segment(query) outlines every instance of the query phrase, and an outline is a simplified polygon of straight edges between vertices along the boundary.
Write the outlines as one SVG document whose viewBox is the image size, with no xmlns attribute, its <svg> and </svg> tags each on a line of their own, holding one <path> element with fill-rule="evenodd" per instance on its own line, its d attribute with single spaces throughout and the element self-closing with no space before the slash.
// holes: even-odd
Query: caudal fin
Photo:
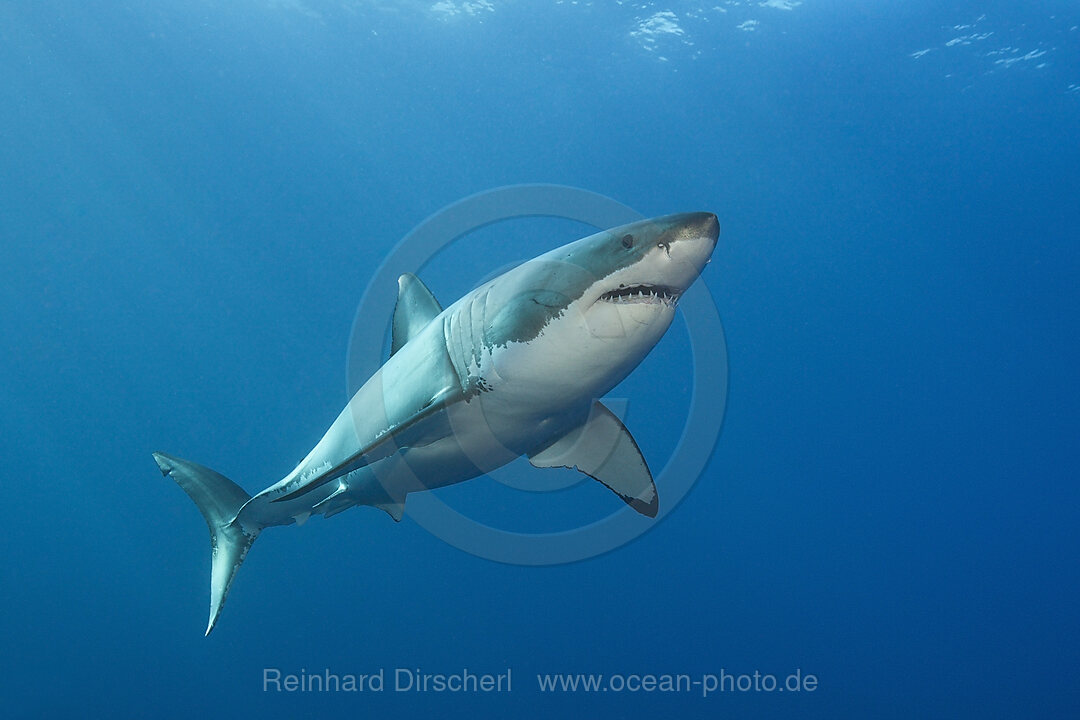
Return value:
<svg viewBox="0 0 1080 720">
<path fill-rule="evenodd" d="M 172 477 L 197 505 L 208 525 L 211 537 L 212 557 L 210 611 L 206 635 L 213 629 L 220 614 L 234 577 L 261 528 L 243 528 L 236 520 L 237 514 L 250 497 L 244 490 L 224 476 L 206 467 L 155 451 L 153 455 L 163 475 Z"/>
</svg>

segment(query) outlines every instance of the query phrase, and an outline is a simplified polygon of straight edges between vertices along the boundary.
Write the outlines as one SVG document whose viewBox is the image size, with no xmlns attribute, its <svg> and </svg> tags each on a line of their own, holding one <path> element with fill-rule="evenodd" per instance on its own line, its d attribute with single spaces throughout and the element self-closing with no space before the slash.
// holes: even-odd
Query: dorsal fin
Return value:
<svg viewBox="0 0 1080 720">
<path fill-rule="evenodd" d="M 649 517 L 656 517 L 658 510 L 658 497 L 651 473 L 634 439 L 619 419 L 599 401 L 594 401 L 588 421 L 538 451 L 528 455 L 530 462 L 537 467 L 564 467 L 576 469 L 599 481 L 617 494 L 625 502 L 638 512 Z"/>
<path fill-rule="evenodd" d="M 411 273 L 407 273 L 400 276 L 398 280 L 399 291 L 393 319 L 391 355 L 395 354 L 403 345 L 442 312 L 441 306 L 421 280 Z"/>
</svg>

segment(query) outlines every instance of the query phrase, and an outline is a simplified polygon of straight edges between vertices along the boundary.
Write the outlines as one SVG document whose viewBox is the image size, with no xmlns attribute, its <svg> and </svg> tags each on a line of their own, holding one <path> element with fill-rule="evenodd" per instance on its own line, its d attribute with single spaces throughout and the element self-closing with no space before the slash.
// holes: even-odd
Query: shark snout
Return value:
<svg viewBox="0 0 1080 720">
<path fill-rule="evenodd" d="M 668 257 L 685 270 L 686 277 L 681 278 L 683 287 L 689 286 L 708 262 L 717 244 L 720 229 L 717 215 L 707 212 L 696 212 L 669 216 L 666 218 L 668 229 L 662 234 L 660 244 L 666 250 Z"/>
<path fill-rule="evenodd" d="M 687 234 L 709 240 L 711 240 L 714 247 L 718 239 L 720 228 L 718 218 L 714 213 L 706 212 L 696 212 L 694 213 L 687 213 L 677 217 L 681 219 L 683 224 L 686 229 Z"/>
<path fill-rule="evenodd" d="M 714 249 L 718 239 L 720 228 L 717 216 L 709 212 L 696 212 L 671 216 L 674 234 L 678 241 L 689 241 L 693 243 L 703 245 L 709 254 Z"/>
</svg>

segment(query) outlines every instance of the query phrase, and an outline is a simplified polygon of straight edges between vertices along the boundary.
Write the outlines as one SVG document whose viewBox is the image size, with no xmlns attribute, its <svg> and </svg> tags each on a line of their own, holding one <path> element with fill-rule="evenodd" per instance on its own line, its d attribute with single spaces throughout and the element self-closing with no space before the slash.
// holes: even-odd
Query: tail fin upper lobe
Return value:
<svg viewBox="0 0 1080 720">
<path fill-rule="evenodd" d="M 244 528 L 236 520 L 237 514 L 250 497 L 243 489 L 219 473 L 198 464 L 157 452 L 152 454 L 164 475 L 171 476 L 196 504 L 207 522 L 211 537 L 212 559 L 210 612 L 206 635 L 214 628 L 235 575 L 261 528 Z"/>
</svg>

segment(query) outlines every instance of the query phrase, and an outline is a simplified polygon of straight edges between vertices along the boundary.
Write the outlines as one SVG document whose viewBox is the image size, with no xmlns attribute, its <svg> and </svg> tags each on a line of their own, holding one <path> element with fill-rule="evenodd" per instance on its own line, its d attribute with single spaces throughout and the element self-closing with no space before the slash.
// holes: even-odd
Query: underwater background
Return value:
<svg viewBox="0 0 1080 720">
<path fill-rule="evenodd" d="M 124 2 L 0 0 L 0 479 L 5 504 L 0 546 L 0 687 L 5 717 L 77 717 L 93 706 L 116 717 L 551 717 L 554 713 L 602 717 L 1063 717 L 1080 711 L 1080 421 L 1080 282 L 1080 7 L 1074 2 L 873 2 L 806 0 L 647 2 L 269 0 Z M 722 432 L 691 492 L 638 539 L 604 555 L 548 568 L 495 563 L 445 544 L 407 515 L 399 525 L 370 507 L 264 533 L 239 574 L 217 630 L 204 639 L 209 580 L 207 530 L 194 505 L 152 462 L 157 449 L 213 467 L 253 493 L 280 479 L 304 456 L 347 400 L 353 320 L 385 328 L 390 316 L 355 318 L 365 288 L 395 243 L 434 212 L 473 193 L 520 183 L 557 183 L 601 193 L 647 216 L 704 209 L 720 215 L 721 240 L 702 278 L 723 321 L 724 336 L 692 338 L 682 320 L 612 396 L 625 399 L 625 421 L 655 471 L 674 453 L 693 397 L 692 356 L 729 365 Z M 592 232 L 568 220 L 534 218 L 484 227 L 415 269 L 445 305 L 504 267 Z M 522 493 L 486 477 L 437 492 L 462 514 L 517 531 L 575 527 L 623 507 L 594 483 L 557 493 Z M 815 677 L 799 690 L 633 691 L 609 684 L 612 677 L 754 675 Z M 395 691 L 396 672 L 513 674 L 511 692 Z M 264 682 L 267 668 L 291 674 L 386 674 L 383 692 L 278 691 Z M 608 690 L 542 691 L 537 675 L 601 674 Z M 506 472 L 544 473 L 518 462 Z"/>
</svg>

